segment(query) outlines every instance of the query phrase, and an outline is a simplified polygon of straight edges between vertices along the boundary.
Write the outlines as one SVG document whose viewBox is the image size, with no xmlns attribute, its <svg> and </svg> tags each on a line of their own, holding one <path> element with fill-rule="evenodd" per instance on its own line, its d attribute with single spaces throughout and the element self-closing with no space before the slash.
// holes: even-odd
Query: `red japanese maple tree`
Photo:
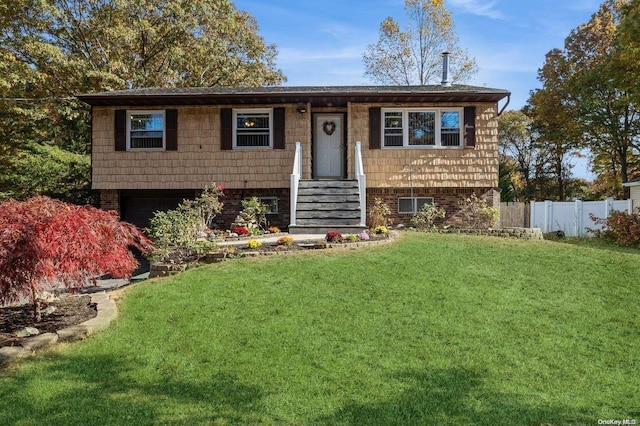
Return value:
<svg viewBox="0 0 640 426">
<path fill-rule="evenodd" d="M 0 302 L 5 303 L 17 301 L 22 297 L 28 297 L 33 304 L 35 320 L 39 321 L 40 312 L 39 293 L 63 285 L 67 290 L 72 291 L 95 283 L 95 277 L 110 273 L 114 278 L 129 277 L 138 264 L 130 248 L 136 248 L 146 254 L 152 247 L 151 243 L 134 225 L 119 221 L 115 212 L 108 212 L 89 206 L 78 206 L 40 196 L 22 202 L 10 199 L 0 203 Z"/>
</svg>

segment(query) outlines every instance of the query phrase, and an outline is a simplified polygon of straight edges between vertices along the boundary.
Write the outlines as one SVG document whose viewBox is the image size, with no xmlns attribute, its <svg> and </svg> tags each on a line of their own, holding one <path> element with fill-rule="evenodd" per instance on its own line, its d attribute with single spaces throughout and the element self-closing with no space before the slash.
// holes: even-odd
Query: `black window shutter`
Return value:
<svg viewBox="0 0 640 426">
<path fill-rule="evenodd" d="M 114 127 L 115 145 L 115 151 L 126 151 L 126 114 L 126 110 L 116 110 L 115 113 Z"/>
<path fill-rule="evenodd" d="M 231 150 L 233 146 L 233 116 L 231 108 L 223 108 L 220 110 L 221 130 L 221 150 Z"/>
<path fill-rule="evenodd" d="M 475 147 L 476 141 L 475 123 L 476 117 L 476 109 L 475 105 L 470 107 L 464 107 L 464 132 L 465 146 Z"/>
<path fill-rule="evenodd" d="M 377 107 L 370 107 L 369 110 L 369 149 L 381 149 L 381 108 Z"/>
<path fill-rule="evenodd" d="M 175 151 L 178 149 L 177 132 L 177 128 L 178 110 L 174 109 L 169 109 L 165 111 L 166 127 L 166 151 Z"/>
<path fill-rule="evenodd" d="M 273 108 L 273 138 L 274 136 L 273 147 L 275 149 L 285 149 L 285 107 Z"/>
</svg>

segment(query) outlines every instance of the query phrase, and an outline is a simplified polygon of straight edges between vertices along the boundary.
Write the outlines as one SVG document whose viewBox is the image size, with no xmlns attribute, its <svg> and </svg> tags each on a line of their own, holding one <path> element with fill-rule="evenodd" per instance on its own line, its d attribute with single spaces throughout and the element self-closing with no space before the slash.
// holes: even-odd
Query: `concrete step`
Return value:
<svg viewBox="0 0 640 426">
<path fill-rule="evenodd" d="M 360 210 L 355 211 L 351 210 L 347 211 L 342 210 L 322 211 L 308 211 L 310 210 L 303 211 L 297 210 L 296 216 L 298 220 L 303 219 L 318 219 L 322 220 L 327 219 L 353 219 L 359 221 L 360 217 Z"/>
<path fill-rule="evenodd" d="M 298 203 L 331 203 L 335 205 L 342 203 L 346 203 L 359 202 L 359 196 L 356 194 L 325 195 L 303 195 L 299 194 L 297 200 Z"/>
<path fill-rule="evenodd" d="M 303 219 L 297 218 L 296 221 L 296 225 L 303 225 L 322 226 L 327 227 L 334 226 L 357 226 L 359 223 L 359 218 L 307 218 Z"/>
<path fill-rule="evenodd" d="M 338 203 L 332 202 L 302 202 L 298 201 L 297 206 L 297 211 L 318 211 L 349 210 L 360 211 L 360 206 L 359 202 L 342 202 Z"/>
<path fill-rule="evenodd" d="M 299 188 L 353 188 L 358 189 L 358 182 L 355 180 L 299 180 Z"/>
<path fill-rule="evenodd" d="M 298 193 L 300 195 L 342 195 L 359 194 L 357 188 L 299 188 Z"/>
<path fill-rule="evenodd" d="M 303 225 L 298 225 L 294 226 L 289 226 L 289 234 L 325 234 L 331 231 L 337 231 L 344 235 L 349 234 L 355 234 L 361 232 L 366 229 L 366 227 L 357 225 L 356 226 L 346 225 L 348 226 L 341 225 L 325 226 Z"/>
</svg>

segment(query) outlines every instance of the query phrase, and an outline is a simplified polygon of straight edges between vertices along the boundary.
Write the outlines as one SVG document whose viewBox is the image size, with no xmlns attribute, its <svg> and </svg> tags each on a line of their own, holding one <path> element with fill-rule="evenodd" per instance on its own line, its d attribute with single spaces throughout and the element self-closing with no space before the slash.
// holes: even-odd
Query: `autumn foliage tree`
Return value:
<svg viewBox="0 0 640 426">
<path fill-rule="evenodd" d="M 0 303 L 14 302 L 26 296 L 33 303 L 35 320 L 40 321 L 40 309 L 39 296 L 42 291 L 50 290 L 62 285 L 70 292 L 94 283 L 97 276 L 109 274 L 116 278 L 129 277 L 138 264 L 130 249 L 135 248 L 145 253 L 152 248 L 150 241 L 133 225 L 119 221 L 115 213 L 100 210 L 90 206 L 78 206 L 40 196 L 22 202 L 10 199 L 0 203 L 0 292 Z"/>
<path fill-rule="evenodd" d="M 365 74 L 377 82 L 386 85 L 425 85 L 435 82 L 441 76 L 442 64 L 441 54 L 446 51 L 450 53 L 451 76 L 454 82 L 463 82 L 477 72 L 477 66 L 474 59 L 468 56 L 467 52 L 459 47 L 452 16 L 446 8 L 443 0 L 405 0 L 405 10 L 408 20 L 407 26 L 403 31 L 393 17 L 388 17 L 380 24 L 380 33 L 378 42 L 368 46 L 362 57 L 366 69 Z"/>
<path fill-rule="evenodd" d="M 238 9 L 228 0 L 0 0 L 0 165 L 5 173 L 0 174 L 0 200 L 6 194 L 14 198 L 24 199 L 34 195 L 45 195 L 71 201 L 91 202 L 92 198 L 88 183 L 90 177 L 89 148 L 90 144 L 89 107 L 75 98 L 76 94 L 147 87 L 251 87 L 280 85 L 286 78 L 274 63 L 278 50 L 259 35 L 257 21 L 248 13 Z M 46 163 L 63 173 L 51 173 L 43 184 L 39 184 L 39 164 Z"/>
</svg>

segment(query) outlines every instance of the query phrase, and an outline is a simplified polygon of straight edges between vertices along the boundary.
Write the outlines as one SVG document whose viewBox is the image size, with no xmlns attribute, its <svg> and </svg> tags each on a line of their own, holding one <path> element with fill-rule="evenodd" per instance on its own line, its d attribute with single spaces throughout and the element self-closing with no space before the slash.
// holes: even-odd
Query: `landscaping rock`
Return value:
<svg viewBox="0 0 640 426">
<path fill-rule="evenodd" d="M 33 327 L 24 327 L 26 328 L 20 330 L 15 333 L 16 337 L 25 337 L 34 336 L 40 334 L 39 330 Z"/>
<path fill-rule="evenodd" d="M 69 342 L 83 339 L 88 335 L 88 330 L 86 326 L 81 325 L 77 325 L 58 330 L 57 333 L 60 342 Z"/>
<path fill-rule="evenodd" d="M 58 339 L 58 335 L 55 333 L 45 333 L 40 335 L 32 337 L 23 342 L 22 345 L 23 348 L 29 351 L 34 351 L 43 348 L 51 346 L 57 343 Z"/>
<path fill-rule="evenodd" d="M 6 364 L 17 358 L 24 357 L 30 355 L 30 351 L 27 350 L 20 346 L 9 346 L 5 347 L 0 347 L 0 365 Z"/>
</svg>

